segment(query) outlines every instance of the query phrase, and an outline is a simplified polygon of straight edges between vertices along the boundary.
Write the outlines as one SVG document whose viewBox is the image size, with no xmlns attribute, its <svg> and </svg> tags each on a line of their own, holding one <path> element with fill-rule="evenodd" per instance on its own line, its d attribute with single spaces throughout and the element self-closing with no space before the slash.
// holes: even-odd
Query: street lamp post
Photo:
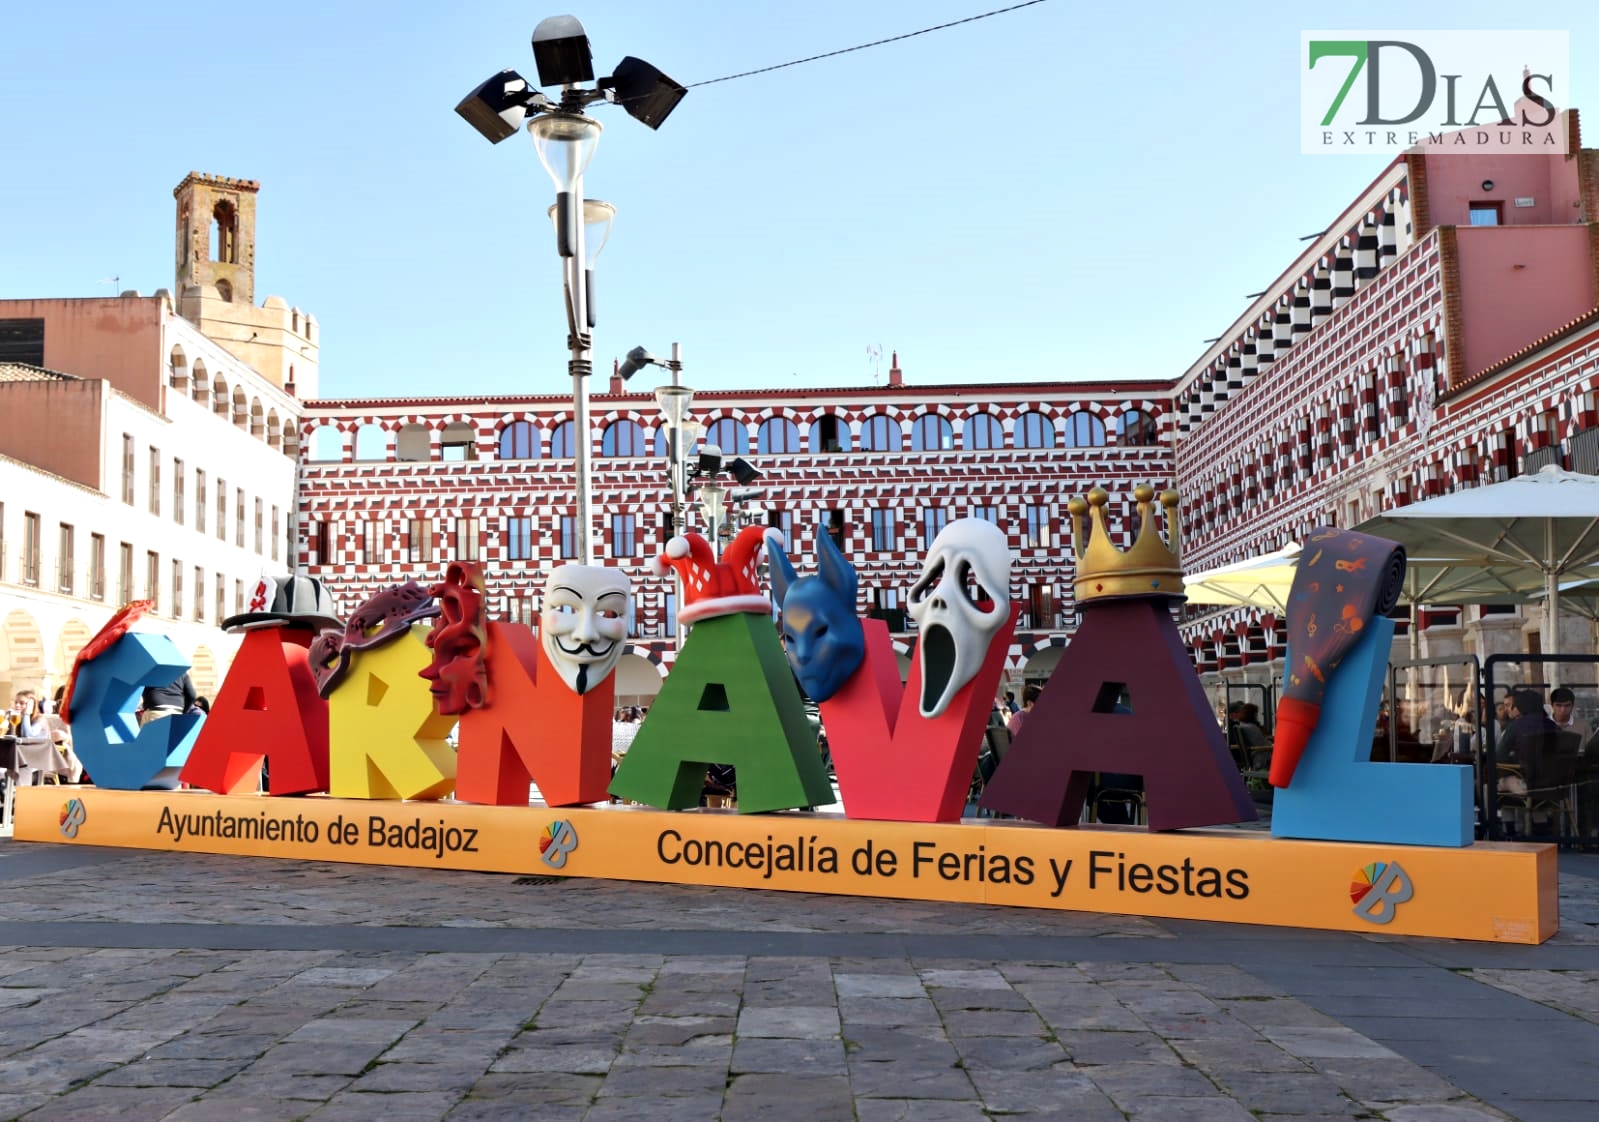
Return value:
<svg viewBox="0 0 1599 1122">
<path fill-rule="evenodd" d="M 593 290 L 592 263 L 606 234 L 596 230 L 594 251 L 587 252 L 588 227 L 602 223 L 607 231 L 614 208 L 584 200 L 583 177 L 603 127 L 582 111 L 597 100 L 621 104 L 626 112 L 652 129 L 658 128 L 686 93 L 686 89 L 643 60 L 628 55 L 591 89 L 581 84 L 594 80 L 590 45 L 579 21 L 570 15 L 543 19 L 533 31 L 532 46 L 541 86 L 560 87 L 559 102 L 537 90 L 514 70 L 504 70 L 479 86 L 456 107 L 456 111 L 493 144 L 501 142 L 526 124 L 540 160 L 556 185 L 555 219 L 558 252 L 563 261 L 564 287 L 568 326 L 569 372 L 573 380 L 574 469 L 578 560 L 585 565 L 594 564 L 593 535 L 590 523 L 592 434 L 589 427 L 588 380 L 592 367 Z"/>
</svg>

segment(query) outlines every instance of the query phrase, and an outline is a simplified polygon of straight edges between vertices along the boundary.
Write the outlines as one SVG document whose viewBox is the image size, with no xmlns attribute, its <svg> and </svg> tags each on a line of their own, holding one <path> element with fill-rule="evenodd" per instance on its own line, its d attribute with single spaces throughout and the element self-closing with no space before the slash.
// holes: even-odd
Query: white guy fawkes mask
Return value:
<svg viewBox="0 0 1599 1122">
<path fill-rule="evenodd" d="M 551 573 L 542 596 L 540 638 L 543 648 L 560 676 L 576 693 L 583 694 L 602 681 L 616 666 L 625 649 L 627 611 L 630 598 L 630 582 L 620 569 L 572 564 L 560 566 Z"/>
<path fill-rule="evenodd" d="M 933 541 L 919 578 L 910 590 L 908 610 L 918 626 L 923 686 L 919 712 L 930 719 L 943 713 L 955 695 L 976 675 L 984 660 L 990 644 L 1009 616 L 1010 553 L 1005 534 L 998 526 L 983 519 L 963 518 L 949 522 Z M 992 606 L 986 609 L 978 605 L 978 600 L 992 600 Z"/>
</svg>

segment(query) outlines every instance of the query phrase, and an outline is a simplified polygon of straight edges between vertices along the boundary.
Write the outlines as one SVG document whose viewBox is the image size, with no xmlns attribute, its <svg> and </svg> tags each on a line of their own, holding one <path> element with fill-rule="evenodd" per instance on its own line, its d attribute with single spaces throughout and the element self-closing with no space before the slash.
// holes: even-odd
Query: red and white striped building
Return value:
<svg viewBox="0 0 1599 1122">
<path fill-rule="evenodd" d="M 740 455 L 763 474 L 741 518 L 780 526 L 798 566 L 808 568 L 817 534 L 831 529 L 858 570 L 863 610 L 879 611 L 903 632 L 903 600 L 930 540 L 949 518 L 988 517 L 1007 529 L 1015 555 L 1012 592 L 1025 615 L 1009 660 L 1013 674 L 1046 674 L 1060 645 L 1070 624 L 1070 535 L 1065 500 L 1097 484 L 1109 488 L 1125 514 L 1137 483 L 1171 484 L 1170 398 L 1151 394 L 1149 383 L 907 385 L 896 363 L 886 386 L 828 390 L 696 393 L 691 415 L 728 459 Z M 446 559 L 472 557 L 485 563 L 491 613 L 499 618 L 530 619 L 545 575 L 575 553 L 571 401 L 560 397 L 315 401 L 304 414 L 300 497 L 301 560 L 347 607 L 397 581 L 436 579 Z M 650 389 L 631 392 L 613 376 L 609 392 L 591 396 L 594 436 L 592 517 L 597 563 L 625 567 L 635 589 L 634 650 L 662 670 L 673 660 L 675 614 L 670 579 L 651 575 L 646 565 L 670 536 L 670 490 L 662 421 Z M 705 531 L 691 498 L 687 525 Z"/>
</svg>

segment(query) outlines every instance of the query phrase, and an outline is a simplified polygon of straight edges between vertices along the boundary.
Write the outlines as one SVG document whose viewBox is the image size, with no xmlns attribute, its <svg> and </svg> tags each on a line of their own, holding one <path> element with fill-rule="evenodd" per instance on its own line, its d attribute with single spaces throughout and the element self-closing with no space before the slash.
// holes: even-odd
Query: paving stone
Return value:
<svg viewBox="0 0 1599 1122">
<path fill-rule="evenodd" d="M 162 1122 L 286 1122 L 297 1122 L 311 1112 L 307 1102 L 282 1099 L 243 1097 L 219 1094 L 206 1096 L 177 1108 L 163 1118 Z"/>
<path fill-rule="evenodd" d="M 725 1062 L 692 1065 L 658 1066 L 616 1065 L 611 1068 L 599 1092 L 599 1102 L 608 1097 L 642 1095 L 663 1096 L 701 1095 L 713 1092 L 720 1093 L 728 1084 L 728 1070 Z"/>
<path fill-rule="evenodd" d="M 788 1006 L 767 1008 L 744 1008 L 738 1016 L 737 1031 L 738 1036 L 826 1039 L 840 1035 L 839 1010 L 829 1006 Z"/>
<path fill-rule="evenodd" d="M 352 1089 L 334 1096 L 324 1106 L 308 1116 L 308 1122 L 372 1122 L 375 1118 L 387 1122 L 440 1122 L 460 1100 L 460 1094 L 455 1092 L 410 1092 L 373 1094 Z"/>
<path fill-rule="evenodd" d="M 520 1073 L 487 1073 L 479 1079 L 470 1092 L 470 1098 L 482 1100 L 501 1100 L 533 1105 L 539 1104 L 585 1106 L 593 1100 L 604 1080 L 603 1075 L 547 1071 Z"/>
<path fill-rule="evenodd" d="M 685 1016 L 677 1017 L 653 1016 L 636 1017 L 626 1039 L 628 1048 L 656 1044 L 681 1045 L 700 1036 L 731 1035 L 737 1023 L 734 1017 Z"/>
<path fill-rule="evenodd" d="M 1221 1097 L 1173 1097 L 1149 1096 L 1120 1102 L 1133 1122 L 1255 1122 L 1255 1116 L 1232 1099 Z"/>
<path fill-rule="evenodd" d="M 634 1095 L 600 1098 L 582 1116 L 584 1122 L 692 1122 L 702 1122 L 720 1117 L 723 1100 L 722 1092 L 711 1094 L 672 1096 Z"/>
<path fill-rule="evenodd" d="M 966 1102 L 912 1099 L 861 1099 L 856 1104 L 858 1122 L 988 1122 L 991 1117 L 977 1101 Z"/>
<path fill-rule="evenodd" d="M 1062 1030 L 1056 1033 L 1057 1039 L 1073 1061 L 1080 1065 L 1091 1065 L 1136 1062 L 1165 1063 L 1177 1064 L 1182 1061 L 1173 1051 L 1173 1046 L 1157 1035 L 1147 1031 L 1119 1031 Z"/>
<path fill-rule="evenodd" d="M 1447 1101 L 1459 1093 L 1457 1089 L 1435 1073 L 1399 1057 L 1374 1059 L 1318 1058 L 1311 1061 L 1315 1068 L 1352 1098 L 1362 1102 L 1383 1102 L 1396 1103 L 1426 1101 Z"/>
<path fill-rule="evenodd" d="M 996 1114 L 1019 1114 L 1054 1109 L 1069 1117 L 1082 1117 L 1087 1122 L 1097 1122 L 1101 1119 L 1125 1122 L 1124 1113 L 1084 1074 L 1070 1070 L 1068 1064 L 1061 1070 L 1046 1072 L 1022 1072 L 975 1069 L 966 1072 L 985 1108 Z"/>
<path fill-rule="evenodd" d="M 450 1091 L 462 1096 L 474 1086 L 485 1070 L 486 1064 L 440 1063 L 391 1063 L 378 1064 L 356 1078 L 347 1090 L 352 1092 L 373 1093 L 436 1091 Z"/>
<path fill-rule="evenodd" d="M 780 1074 L 742 1074 L 734 1077 L 727 1086 L 721 1118 L 723 1122 L 758 1122 L 792 1118 L 796 1122 L 855 1122 L 856 1114 L 848 1077 Z"/>
<path fill-rule="evenodd" d="M 839 1015 L 845 1023 L 892 1025 L 919 1025 L 942 1026 L 942 1018 L 936 1006 L 928 999 L 881 998 L 871 997 L 840 997 L 838 1004 Z"/>
<path fill-rule="evenodd" d="M 157 1122 L 196 1097 L 198 1092 L 192 1088 L 124 1087 L 95 1085 L 71 1091 L 52 1100 L 27 1115 L 32 1122 Z"/>
<path fill-rule="evenodd" d="M 259 1073 L 247 1068 L 231 1079 L 210 1091 L 207 1096 L 217 1095 L 230 1100 L 244 1096 L 268 1101 L 278 1099 L 321 1102 L 332 1097 L 350 1085 L 355 1077 L 347 1075 L 297 1075 L 292 1072 L 280 1071 Z M 303 1101 L 298 1108 L 303 1112 L 306 1108 Z"/>
<path fill-rule="evenodd" d="M 1268 1027 L 1261 1030 L 1266 1038 L 1289 1053 L 1306 1059 L 1372 1059 L 1391 1060 L 1399 1058 L 1393 1051 L 1346 1027 Z"/>
<path fill-rule="evenodd" d="M 730 1071 L 737 1074 L 799 1072 L 818 1075 L 839 1075 L 848 1074 L 844 1041 L 837 1039 L 806 1039 L 741 1037 L 732 1048 Z"/>
<path fill-rule="evenodd" d="M 353 1076 L 361 1072 L 383 1052 L 385 1045 L 370 1042 L 348 1043 L 279 1043 L 257 1058 L 246 1070 L 246 1074 L 337 1075 Z"/>
<path fill-rule="evenodd" d="M 445 1117 L 445 1122 L 582 1122 L 589 1109 L 588 1105 L 576 1106 L 544 1105 L 508 1102 L 500 1100 L 466 1100 L 451 1110 Z"/>
<path fill-rule="evenodd" d="M 609 1070 L 616 1059 L 617 1051 L 616 1047 L 581 1044 L 531 1047 L 514 1046 L 494 1060 L 490 1070 L 496 1072 L 562 1071 L 583 1074 L 603 1073 Z"/>
<path fill-rule="evenodd" d="M 932 1070 L 913 1062 L 883 1062 L 869 1063 L 851 1061 L 849 1065 L 849 1082 L 855 1097 L 915 1098 L 969 1100 L 974 1097 L 973 1083 L 964 1070 L 952 1066 L 946 1069 Z"/>
<path fill-rule="evenodd" d="M 918 998 L 927 996 L 924 982 L 915 975 L 895 974 L 882 974 L 834 973 L 834 982 L 839 998 L 854 997 Z"/>
<path fill-rule="evenodd" d="M 1047 1034 L 1047 1028 L 1037 1015 L 1031 1011 L 987 1010 L 945 1012 L 944 1023 L 951 1037 L 960 1036 L 1012 1036 L 1041 1037 Z"/>
<path fill-rule="evenodd" d="M 287 1042 L 380 1043 L 389 1046 L 420 1022 L 410 1019 L 375 1019 L 328 1017 L 301 1026 L 285 1038 Z"/>
<path fill-rule="evenodd" d="M 924 969 L 919 973 L 925 986 L 954 989 L 1011 991 L 1012 985 L 999 970 L 990 968 L 969 969 Z"/>
<path fill-rule="evenodd" d="M 252 1062 L 251 1058 L 240 1058 L 221 1060 L 175 1059 L 168 1060 L 144 1059 L 109 1071 L 96 1080 L 96 1085 L 105 1086 L 157 1087 L 185 1087 L 208 1088 L 219 1085 L 242 1070 Z"/>
<path fill-rule="evenodd" d="M 940 1028 L 889 1028 L 873 1025 L 860 1025 L 852 1028 L 844 1034 L 846 1053 L 852 1063 L 875 1063 L 883 1061 L 905 1061 L 931 1064 L 936 1067 L 953 1066 L 959 1057 L 949 1039 Z"/>
<path fill-rule="evenodd" d="M 1131 1100 L 1153 1096 L 1203 1099 L 1217 1093 L 1214 1084 L 1200 1072 L 1194 1069 L 1166 1063 L 1115 1063 L 1078 1069 L 1099 1088 L 1125 1108 Z"/>
<path fill-rule="evenodd" d="M 1271 1072 L 1263 1073 L 1224 1069 L 1210 1072 L 1214 1081 L 1235 1100 L 1250 1111 L 1295 1114 L 1351 1115 L 1364 1113 L 1364 1107 L 1344 1094 L 1335 1082 L 1324 1077 L 1303 1072 Z"/>
<path fill-rule="evenodd" d="M 1069 1059 L 1066 1051 L 1059 1043 L 1039 1038 L 1004 1036 L 1000 1037 L 958 1037 L 953 1041 L 963 1064 L 967 1068 L 981 1068 L 996 1071 L 1031 1071 L 1051 1069 Z"/>
</svg>

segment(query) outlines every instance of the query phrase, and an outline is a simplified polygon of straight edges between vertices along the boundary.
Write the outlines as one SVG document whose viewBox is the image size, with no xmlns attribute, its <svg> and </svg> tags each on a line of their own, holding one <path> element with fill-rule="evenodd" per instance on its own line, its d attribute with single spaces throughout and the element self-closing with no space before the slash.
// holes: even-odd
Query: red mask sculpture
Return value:
<svg viewBox="0 0 1599 1122">
<path fill-rule="evenodd" d="M 311 644 L 309 658 L 319 693 L 326 698 L 347 673 L 351 660 L 356 652 L 382 645 L 406 633 L 412 623 L 439 615 L 439 609 L 426 589 L 413 580 L 376 593 L 351 615 L 343 632 L 332 629 L 321 632 Z"/>
<path fill-rule="evenodd" d="M 433 660 L 418 674 L 432 683 L 430 689 L 440 713 L 448 715 L 464 713 L 468 708 L 484 708 L 488 695 L 486 654 L 487 640 L 487 622 L 483 571 L 479 564 L 455 561 L 448 566 L 444 582 L 431 587 L 429 592 L 440 604 L 440 614 L 426 640 L 428 647 L 433 650 Z"/>
</svg>

